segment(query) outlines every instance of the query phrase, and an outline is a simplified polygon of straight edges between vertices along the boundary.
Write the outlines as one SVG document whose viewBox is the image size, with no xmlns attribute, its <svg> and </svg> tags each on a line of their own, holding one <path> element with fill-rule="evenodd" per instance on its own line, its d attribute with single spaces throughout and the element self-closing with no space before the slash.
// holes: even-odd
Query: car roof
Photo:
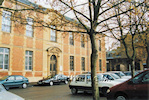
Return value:
<svg viewBox="0 0 149 100">
<path fill-rule="evenodd" d="M 107 71 L 110 73 L 118 73 L 123 71 Z"/>
</svg>

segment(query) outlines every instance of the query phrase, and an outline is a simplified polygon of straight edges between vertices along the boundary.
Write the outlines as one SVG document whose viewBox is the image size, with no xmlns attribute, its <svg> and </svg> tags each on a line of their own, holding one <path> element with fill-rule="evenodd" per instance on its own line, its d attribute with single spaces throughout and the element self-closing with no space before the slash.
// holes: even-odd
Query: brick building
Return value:
<svg viewBox="0 0 149 100">
<path fill-rule="evenodd" d="M 61 73 L 67 75 L 67 76 L 81 74 L 81 73 L 90 71 L 90 62 L 91 46 L 90 41 L 87 34 L 67 32 L 61 32 L 53 30 L 49 28 L 41 27 L 34 27 L 33 29 L 34 20 L 35 20 L 33 16 L 38 15 L 41 19 L 45 19 L 48 17 L 45 13 L 30 11 L 33 12 L 29 15 L 29 11 L 22 11 L 24 19 L 25 19 L 28 24 L 24 25 L 23 25 L 12 20 L 16 19 L 11 17 L 14 16 L 14 12 L 12 10 L 0 9 L 1 14 L 0 19 L 0 31 L 0 77 L 7 75 L 22 75 L 26 77 L 31 81 L 37 81 L 37 80 L 52 74 L 57 74 Z M 106 71 L 106 61 L 105 42 L 103 37 L 98 36 L 97 39 L 97 43 L 99 48 L 97 66 L 97 73 L 104 72 Z M 15 7 L 20 8 L 27 8 L 34 4 L 25 0 L 17 0 L 17 7 L 15 1 L 16 0 L 10 2 L 9 0 L 5 0 L 2 5 L 2 6 L 15 9 Z M 69 17 L 65 17 L 65 20 L 70 21 Z M 63 27 L 64 30 L 67 27 Z M 69 28 L 73 28 L 75 27 L 71 27 Z M 54 25 L 53 28 L 55 28 Z M 52 13 L 51 16 L 53 15 Z"/>
</svg>

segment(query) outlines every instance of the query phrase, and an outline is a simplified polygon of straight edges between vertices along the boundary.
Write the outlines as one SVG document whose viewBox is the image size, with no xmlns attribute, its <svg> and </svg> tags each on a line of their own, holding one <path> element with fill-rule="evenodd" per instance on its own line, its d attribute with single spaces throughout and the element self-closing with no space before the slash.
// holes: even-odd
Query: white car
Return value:
<svg viewBox="0 0 149 100">
<path fill-rule="evenodd" d="M 0 100 L 25 100 L 25 99 L 17 95 L 7 91 L 0 83 Z"/>
<path fill-rule="evenodd" d="M 109 80 L 119 82 L 124 82 L 128 80 L 127 78 L 120 78 L 117 74 L 108 72 L 104 73 L 101 73 L 96 75 L 100 75 L 102 80 L 104 79 L 105 80 Z"/>
<path fill-rule="evenodd" d="M 77 94 L 78 91 L 90 91 L 92 90 L 91 81 L 91 74 L 80 74 L 82 75 L 77 75 L 77 76 L 73 78 L 74 79 L 70 82 L 69 87 L 71 90 L 72 94 Z M 118 84 L 122 83 L 122 81 L 114 81 L 108 80 L 103 78 L 103 74 L 99 74 L 97 75 L 98 79 L 98 82 L 99 92 L 103 94 L 104 95 L 106 95 L 107 91 L 109 88 Z"/>
<path fill-rule="evenodd" d="M 117 75 L 121 78 L 123 79 L 127 79 L 127 80 L 131 78 L 131 76 L 127 76 L 121 71 L 110 71 L 107 73 L 113 73 Z"/>
</svg>

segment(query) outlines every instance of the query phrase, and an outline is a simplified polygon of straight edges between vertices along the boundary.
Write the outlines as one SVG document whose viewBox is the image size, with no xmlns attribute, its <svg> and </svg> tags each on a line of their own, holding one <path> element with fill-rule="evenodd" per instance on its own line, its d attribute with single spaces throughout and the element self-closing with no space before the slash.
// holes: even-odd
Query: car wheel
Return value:
<svg viewBox="0 0 149 100">
<path fill-rule="evenodd" d="M 22 88 L 25 88 L 23 89 L 27 88 L 27 84 L 25 83 L 23 83 L 22 86 Z"/>
<path fill-rule="evenodd" d="M 78 90 L 75 88 L 71 88 L 71 91 L 73 95 L 76 94 L 77 94 Z"/>
<path fill-rule="evenodd" d="M 51 80 L 49 84 L 51 87 L 53 84 L 53 82 Z"/>
<path fill-rule="evenodd" d="M 107 94 L 107 92 L 108 88 L 102 88 L 102 93 L 105 97 Z"/>
<path fill-rule="evenodd" d="M 127 96 L 123 94 L 118 94 L 115 99 L 116 100 L 128 100 Z"/>
<path fill-rule="evenodd" d="M 69 81 L 65 80 L 65 84 L 68 84 L 68 82 Z"/>
<path fill-rule="evenodd" d="M 9 88 L 9 87 L 5 87 L 5 88 L 8 92 Z"/>
</svg>

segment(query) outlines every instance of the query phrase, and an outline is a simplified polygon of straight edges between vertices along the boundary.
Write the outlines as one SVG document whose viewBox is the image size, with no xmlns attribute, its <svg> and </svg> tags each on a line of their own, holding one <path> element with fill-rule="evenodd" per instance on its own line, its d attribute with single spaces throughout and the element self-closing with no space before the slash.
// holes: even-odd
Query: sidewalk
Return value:
<svg viewBox="0 0 149 100">
<path fill-rule="evenodd" d="M 31 86 L 37 85 L 37 82 L 30 82 L 28 85 L 28 87 L 33 87 Z"/>
</svg>

